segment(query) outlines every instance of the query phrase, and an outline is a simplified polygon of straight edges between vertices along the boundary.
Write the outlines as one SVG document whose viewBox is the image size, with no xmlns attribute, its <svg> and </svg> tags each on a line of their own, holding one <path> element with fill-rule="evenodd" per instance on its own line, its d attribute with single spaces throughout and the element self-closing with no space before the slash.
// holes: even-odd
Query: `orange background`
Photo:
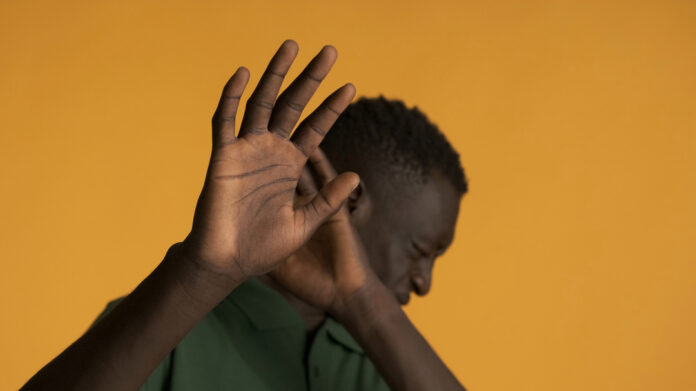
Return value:
<svg viewBox="0 0 696 391">
<path fill-rule="evenodd" d="M 305 63 L 326 42 L 339 48 L 339 61 L 317 95 L 323 96 L 350 80 L 362 95 L 384 94 L 420 106 L 442 129 L 460 152 L 472 189 L 463 202 L 456 240 L 450 251 L 436 264 L 432 294 L 409 305 L 407 312 L 463 383 L 472 390 L 695 390 L 696 270 L 696 187 L 694 183 L 696 167 L 696 3 L 689 1 L 564 1 L 406 2 L 372 0 L 343 2 L 255 1 L 139 1 L 95 2 L 3 1 L 0 5 L 0 241 L 1 259 L 0 389 L 15 389 L 80 335 L 110 299 L 127 293 L 156 266 L 169 246 L 187 234 L 205 171 L 210 145 L 209 120 L 225 80 L 238 65 L 250 67 L 254 84 L 272 53 L 286 37 L 300 42 L 299 63 Z"/>
</svg>

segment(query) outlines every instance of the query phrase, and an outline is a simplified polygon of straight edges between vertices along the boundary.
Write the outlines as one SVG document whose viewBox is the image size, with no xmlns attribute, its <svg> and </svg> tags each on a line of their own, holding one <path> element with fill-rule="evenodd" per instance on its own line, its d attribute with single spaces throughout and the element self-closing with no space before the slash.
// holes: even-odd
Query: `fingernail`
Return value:
<svg viewBox="0 0 696 391">
<path fill-rule="evenodd" d="M 354 183 L 352 187 L 352 190 L 354 190 L 359 186 L 360 182 L 360 178 L 356 175 L 357 179 Z"/>
</svg>

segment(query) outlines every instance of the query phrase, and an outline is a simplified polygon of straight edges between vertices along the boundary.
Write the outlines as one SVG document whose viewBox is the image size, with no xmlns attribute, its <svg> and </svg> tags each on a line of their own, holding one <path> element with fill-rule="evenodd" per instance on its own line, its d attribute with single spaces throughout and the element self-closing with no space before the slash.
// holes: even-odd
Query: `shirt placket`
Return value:
<svg viewBox="0 0 696 391">
<path fill-rule="evenodd" d="M 330 374 L 328 358 L 330 357 L 328 349 L 327 338 L 328 338 L 326 329 L 322 327 L 315 336 L 311 345 L 308 357 L 307 368 L 308 390 L 313 391 L 321 391 L 328 390 L 328 377 Z"/>
</svg>

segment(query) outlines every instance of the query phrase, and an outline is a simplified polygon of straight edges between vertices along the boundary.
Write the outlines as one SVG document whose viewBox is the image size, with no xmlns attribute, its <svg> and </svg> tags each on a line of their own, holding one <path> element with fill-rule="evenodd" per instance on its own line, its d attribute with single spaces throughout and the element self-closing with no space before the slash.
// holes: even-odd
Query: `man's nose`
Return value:
<svg viewBox="0 0 696 391">
<path fill-rule="evenodd" d="M 429 291 L 431 286 L 432 274 L 432 268 L 433 264 L 432 260 L 428 259 L 419 262 L 411 277 L 411 282 L 413 291 L 418 295 L 422 296 L 426 295 Z"/>
</svg>

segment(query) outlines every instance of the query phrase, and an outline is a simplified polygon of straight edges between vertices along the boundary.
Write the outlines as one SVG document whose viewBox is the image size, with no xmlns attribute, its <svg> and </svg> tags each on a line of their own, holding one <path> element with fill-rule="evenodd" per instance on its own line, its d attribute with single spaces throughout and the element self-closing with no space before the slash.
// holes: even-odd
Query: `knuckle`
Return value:
<svg viewBox="0 0 696 391">
<path fill-rule="evenodd" d="M 289 136 L 291 132 L 289 129 L 279 127 L 275 129 L 273 133 L 279 136 L 281 136 L 281 138 L 285 139 Z"/>
<path fill-rule="evenodd" d="M 306 71 L 302 73 L 302 77 L 306 79 L 315 83 L 321 83 L 324 78 L 323 76 L 319 75 L 320 76 L 314 75 L 308 71 Z"/>
<path fill-rule="evenodd" d="M 298 143 L 294 142 L 295 147 L 307 158 L 311 157 L 310 156 L 310 155 L 306 150 L 304 146 Z"/>
<path fill-rule="evenodd" d="M 241 96 L 226 95 L 222 98 L 227 102 L 229 102 L 233 103 L 240 100 Z"/>
<path fill-rule="evenodd" d="M 332 113 L 336 116 L 338 116 L 342 113 L 341 112 L 333 107 L 329 104 L 328 103 L 325 107 L 326 110 Z"/>
<path fill-rule="evenodd" d="M 285 78 L 286 74 L 286 72 L 281 72 L 269 69 L 268 69 L 267 73 L 269 76 L 280 78 L 282 79 Z"/>
<path fill-rule="evenodd" d="M 286 100 L 282 103 L 291 110 L 295 112 L 300 113 L 303 111 L 304 107 L 304 105 L 294 102 L 287 100 Z"/>
<path fill-rule="evenodd" d="M 317 202 L 321 204 L 322 207 L 328 211 L 330 211 L 334 209 L 333 205 L 324 193 L 325 192 L 319 192 L 317 196 Z"/>
<path fill-rule="evenodd" d="M 257 98 L 253 98 L 248 100 L 246 104 L 247 108 L 253 108 L 254 106 L 265 110 L 272 110 L 273 106 L 273 103 L 268 101 L 262 100 Z"/>
<path fill-rule="evenodd" d="M 327 132 L 318 126 L 314 124 L 310 123 L 311 124 L 308 124 L 309 129 L 321 136 L 323 137 L 325 136 Z"/>
</svg>

